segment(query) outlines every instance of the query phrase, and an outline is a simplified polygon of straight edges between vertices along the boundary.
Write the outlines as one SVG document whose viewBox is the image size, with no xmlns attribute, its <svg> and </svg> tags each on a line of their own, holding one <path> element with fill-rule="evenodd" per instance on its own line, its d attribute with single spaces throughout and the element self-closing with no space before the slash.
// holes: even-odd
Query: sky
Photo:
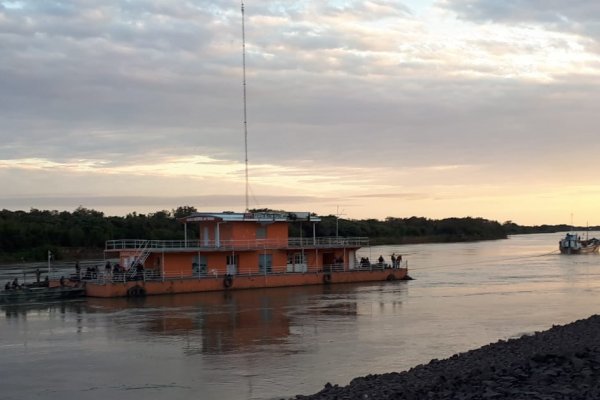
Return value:
<svg viewBox="0 0 600 400">
<path fill-rule="evenodd" d="M 600 225 L 600 185 L 595 168 L 600 149 L 600 2 L 544 0 L 341 0 L 247 1 L 245 7 L 249 207 L 305 211 L 351 219 L 422 216 L 427 218 L 478 217 L 527 225 L 566 223 Z M 113 215 L 154 212 L 192 205 L 201 211 L 245 210 L 245 157 L 242 58 L 242 18 L 239 0 L 52 0 L 0 0 L 0 209 L 21 210 L 39 209 L 72 211 L 80 206 Z"/>
</svg>

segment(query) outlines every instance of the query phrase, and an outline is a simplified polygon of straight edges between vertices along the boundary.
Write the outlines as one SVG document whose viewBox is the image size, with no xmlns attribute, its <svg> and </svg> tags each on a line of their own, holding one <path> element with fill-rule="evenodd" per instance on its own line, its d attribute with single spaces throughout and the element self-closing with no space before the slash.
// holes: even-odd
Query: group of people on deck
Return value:
<svg viewBox="0 0 600 400">
<path fill-rule="evenodd" d="M 383 255 L 380 255 L 377 261 L 378 261 L 376 265 L 380 267 L 384 266 L 386 268 L 400 268 L 402 263 L 402 255 L 396 256 L 394 252 L 391 256 L 391 265 L 387 264 L 384 259 Z M 368 257 L 361 257 L 359 265 L 364 268 L 372 266 Z"/>
<path fill-rule="evenodd" d="M 402 255 L 400 255 L 396 256 L 395 253 L 392 253 L 391 258 L 391 268 L 399 268 L 401 267 L 402 259 Z M 385 263 L 385 259 L 381 254 L 378 259 L 378 265 L 385 265 L 386 267 L 390 267 L 389 265 Z"/>
<path fill-rule="evenodd" d="M 144 272 L 144 268 L 142 264 L 133 262 L 132 263 L 129 270 L 126 269 L 118 263 L 112 264 L 110 261 L 106 261 L 104 268 L 104 277 L 112 277 L 113 280 L 121 280 L 125 278 L 127 272 L 127 280 L 134 280 L 143 279 Z M 88 279 L 97 279 L 100 275 L 100 268 L 97 266 L 87 267 L 83 276 L 81 276 L 81 269 L 78 261 L 75 265 L 76 275 L 85 280 Z M 129 271 L 133 271 L 130 275 Z"/>
<path fill-rule="evenodd" d="M 391 258 L 392 264 L 392 268 L 400 268 L 402 263 L 402 255 L 399 255 L 396 257 L 395 253 L 392 253 Z"/>
<path fill-rule="evenodd" d="M 86 279 L 97 279 L 100 274 L 100 269 L 98 265 L 87 267 L 85 271 L 82 276 L 81 268 L 78 261 L 75 264 L 75 270 L 77 278 Z M 117 263 L 113 265 L 108 261 L 107 261 L 104 268 L 104 276 L 108 276 L 112 274 L 114 277 L 118 277 L 125 273 L 125 268 Z"/>
<path fill-rule="evenodd" d="M 36 282 L 32 283 L 26 283 L 20 284 L 18 278 L 14 278 L 13 282 L 9 281 L 5 283 L 4 290 L 7 291 L 23 289 L 33 287 L 48 287 L 49 283 L 49 278 L 47 274 L 42 282 L 41 277 L 41 272 L 39 268 L 35 269 Z"/>
<path fill-rule="evenodd" d="M 10 281 L 5 284 L 4 289 L 6 291 L 14 290 L 18 290 L 24 287 L 24 285 L 20 285 L 17 277 L 13 279 L 12 284 Z"/>
</svg>

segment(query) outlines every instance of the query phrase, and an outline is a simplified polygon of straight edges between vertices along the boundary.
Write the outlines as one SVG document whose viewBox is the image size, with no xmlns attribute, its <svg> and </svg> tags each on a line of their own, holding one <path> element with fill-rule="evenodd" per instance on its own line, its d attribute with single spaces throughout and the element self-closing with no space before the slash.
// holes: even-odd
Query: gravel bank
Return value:
<svg viewBox="0 0 600 400">
<path fill-rule="evenodd" d="M 600 399 L 600 316 L 594 316 L 563 326 L 555 326 L 548 330 L 519 338 L 490 344 L 468 352 L 455 355 L 442 361 L 434 360 L 425 365 L 420 365 L 405 372 L 366 376 L 353 379 L 348 386 L 341 387 L 327 383 L 324 389 L 312 396 L 297 395 L 295 399 L 458 399 Z"/>
</svg>

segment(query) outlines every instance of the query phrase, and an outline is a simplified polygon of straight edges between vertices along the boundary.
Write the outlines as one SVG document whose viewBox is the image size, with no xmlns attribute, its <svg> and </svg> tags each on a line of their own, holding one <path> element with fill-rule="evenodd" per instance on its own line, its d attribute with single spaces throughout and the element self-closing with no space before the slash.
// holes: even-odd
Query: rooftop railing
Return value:
<svg viewBox="0 0 600 400">
<path fill-rule="evenodd" d="M 218 241 L 210 240 L 151 240 L 133 239 L 111 240 L 107 241 L 105 251 L 128 250 L 138 250 L 144 248 L 148 251 L 159 250 L 173 251 L 178 250 L 244 250 L 263 249 L 286 248 L 298 249 L 305 248 L 329 248 L 352 247 L 361 247 L 369 245 L 369 239 L 365 237 L 319 237 L 315 238 L 289 238 L 285 240 L 275 239 L 233 240 L 222 240 Z"/>
</svg>

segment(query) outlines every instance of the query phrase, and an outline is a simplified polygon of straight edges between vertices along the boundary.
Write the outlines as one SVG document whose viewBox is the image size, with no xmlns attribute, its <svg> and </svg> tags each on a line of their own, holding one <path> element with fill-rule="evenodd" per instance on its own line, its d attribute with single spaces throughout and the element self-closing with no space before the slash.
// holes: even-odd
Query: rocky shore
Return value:
<svg viewBox="0 0 600 400">
<path fill-rule="evenodd" d="M 405 372 L 366 376 L 353 379 L 348 386 L 326 384 L 324 389 L 313 395 L 297 395 L 294 400 L 323 399 L 495 399 L 600 399 L 600 316 L 594 316 L 563 326 L 555 326 L 548 330 L 506 341 L 502 340 L 465 353 L 458 354 L 444 360 L 433 360 L 428 364 L 415 367 Z"/>
</svg>

